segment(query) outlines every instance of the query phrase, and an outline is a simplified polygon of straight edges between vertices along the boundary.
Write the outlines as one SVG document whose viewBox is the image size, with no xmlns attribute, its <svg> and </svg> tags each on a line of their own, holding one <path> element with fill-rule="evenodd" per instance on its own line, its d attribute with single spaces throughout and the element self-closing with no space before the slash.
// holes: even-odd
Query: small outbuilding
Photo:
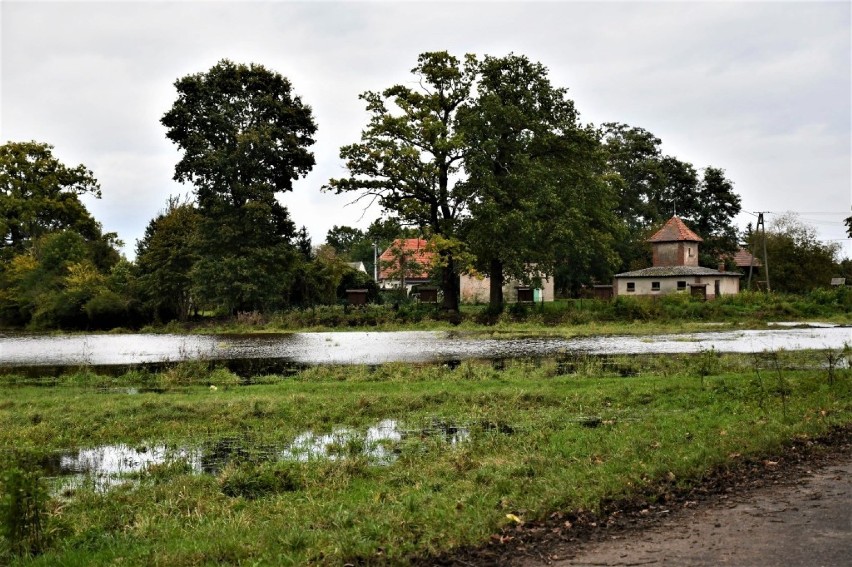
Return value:
<svg viewBox="0 0 852 567">
<path fill-rule="evenodd" d="M 723 271 L 698 266 L 698 246 L 703 240 L 696 234 L 678 217 L 674 216 L 658 231 L 647 240 L 653 248 L 653 266 L 645 269 L 615 274 L 612 293 L 616 296 L 655 296 L 670 293 L 688 293 L 711 299 L 724 295 L 731 295 L 739 293 L 740 273 Z"/>
</svg>

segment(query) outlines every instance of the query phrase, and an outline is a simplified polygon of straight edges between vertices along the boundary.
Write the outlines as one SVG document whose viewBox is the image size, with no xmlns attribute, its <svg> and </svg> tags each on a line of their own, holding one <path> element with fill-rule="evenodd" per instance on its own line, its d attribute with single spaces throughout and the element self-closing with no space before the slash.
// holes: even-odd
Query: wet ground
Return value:
<svg viewBox="0 0 852 567">
<path fill-rule="evenodd" d="M 558 356 L 566 353 L 614 354 L 693 353 L 712 349 L 718 352 L 754 353 L 766 351 L 841 348 L 852 341 L 852 327 L 811 327 L 694 333 L 673 335 L 587 337 L 580 338 L 530 337 L 515 339 L 473 338 L 453 332 L 354 332 L 245 335 L 153 335 L 149 334 L 0 337 L 0 367 L 25 366 L 127 365 L 195 360 L 221 360 L 236 359 L 285 361 L 295 364 L 379 364 L 391 362 L 438 362 L 455 360 Z"/>
<path fill-rule="evenodd" d="M 554 514 L 544 521 L 509 527 L 493 535 L 489 544 L 480 548 L 460 550 L 451 555 L 426 560 L 421 564 L 444 565 L 593 566 L 669 565 L 700 567 L 720 565 L 755 566 L 847 566 L 852 558 L 852 426 L 838 428 L 824 438 L 813 440 L 799 439 L 772 455 L 750 460 L 734 459 L 730 465 L 712 472 L 689 490 L 675 489 L 662 481 L 656 488 L 656 495 L 630 501 L 605 503 L 600 514 L 579 511 Z"/>
<path fill-rule="evenodd" d="M 852 454 L 843 461 L 812 471 L 805 471 L 803 478 L 763 488 L 744 494 L 724 495 L 705 505 L 686 508 L 651 528 L 603 542 L 581 546 L 570 559 L 522 562 L 529 567 L 538 565 L 579 566 L 677 565 L 683 566 L 708 567 L 720 565 L 809 567 L 814 566 L 842 566 L 852 564 Z"/>
</svg>

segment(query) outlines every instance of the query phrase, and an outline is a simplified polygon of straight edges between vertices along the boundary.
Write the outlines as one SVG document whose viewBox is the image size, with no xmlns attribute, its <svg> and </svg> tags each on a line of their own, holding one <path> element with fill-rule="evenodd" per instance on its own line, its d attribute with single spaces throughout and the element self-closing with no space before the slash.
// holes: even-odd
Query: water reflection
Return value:
<svg viewBox="0 0 852 567">
<path fill-rule="evenodd" d="M 170 363 L 187 360 L 244 360 L 256 366 L 250 370 L 256 374 L 264 374 L 264 366 L 279 367 L 284 362 L 294 365 L 341 364 L 360 364 L 373 365 L 391 362 L 446 362 L 452 364 L 468 359 L 505 359 L 527 357 L 547 357 L 573 352 L 593 354 L 646 354 L 691 353 L 712 349 L 718 352 L 757 353 L 765 351 L 840 348 L 852 341 L 852 330 L 847 327 L 810 327 L 739 331 L 722 331 L 673 335 L 566 338 L 552 337 L 531 337 L 512 339 L 468 338 L 457 333 L 416 331 L 396 332 L 300 333 L 277 335 L 96 335 L 82 335 L 51 337 L 0 337 L 0 366 L 140 365 Z"/>
<path fill-rule="evenodd" d="M 362 431 L 346 427 L 338 427 L 327 433 L 302 432 L 283 448 L 266 445 L 258 445 L 237 437 L 226 437 L 195 447 L 178 447 L 159 444 L 133 447 L 125 444 L 111 444 L 55 455 L 42 462 L 47 477 L 58 478 L 58 486 L 62 490 L 87 486 L 99 491 L 140 480 L 145 473 L 160 465 L 183 464 L 181 470 L 189 473 L 218 475 L 230 462 L 292 461 L 305 462 L 316 460 L 338 461 L 348 458 L 363 458 L 373 465 L 391 465 L 401 452 L 401 443 L 407 440 L 424 442 L 428 440 L 453 446 L 469 441 L 471 434 L 470 427 L 435 419 L 424 428 L 404 429 L 396 419 L 385 419 Z M 477 426 L 487 433 L 512 434 L 515 429 L 505 424 L 483 422 Z"/>
</svg>

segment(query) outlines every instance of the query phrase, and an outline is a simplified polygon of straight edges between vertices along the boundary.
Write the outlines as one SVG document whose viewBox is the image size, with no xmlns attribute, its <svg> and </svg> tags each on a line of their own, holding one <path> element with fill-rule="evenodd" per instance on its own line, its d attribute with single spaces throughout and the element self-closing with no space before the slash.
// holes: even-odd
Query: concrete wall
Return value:
<svg viewBox="0 0 852 567">
<path fill-rule="evenodd" d="M 479 278 L 474 276 L 462 275 L 460 279 L 460 299 L 462 303 L 488 303 L 490 292 L 490 278 L 486 277 Z M 513 280 L 505 283 L 503 287 L 504 302 L 509 303 L 513 303 L 517 301 L 517 287 L 521 285 L 519 282 Z M 541 291 L 541 297 L 543 302 L 552 302 L 554 299 L 554 278 L 550 277 L 543 280 L 543 287 Z"/>
<path fill-rule="evenodd" d="M 630 278 L 616 278 L 614 282 L 614 296 L 653 296 L 679 292 L 688 293 L 693 285 L 706 285 L 707 299 L 715 298 L 715 282 L 719 280 L 719 295 L 734 295 L 739 293 L 739 277 L 730 275 L 710 275 L 701 277 L 691 276 L 677 276 Z M 635 287 L 634 291 L 627 291 L 628 283 L 633 283 Z M 678 281 L 686 283 L 686 287 L 678 290 Z M 653 289 L 653 282 L 659 282 L 659 290 Z"/>
</svg>

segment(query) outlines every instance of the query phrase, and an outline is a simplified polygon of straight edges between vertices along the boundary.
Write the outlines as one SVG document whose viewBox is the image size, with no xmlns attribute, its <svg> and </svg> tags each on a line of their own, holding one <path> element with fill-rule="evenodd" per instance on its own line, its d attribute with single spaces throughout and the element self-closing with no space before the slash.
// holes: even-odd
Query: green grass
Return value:
<svg viewBox="0 0 852 567">
<path fill-rule="evenodd" d="M 25 565 L 90 565 L 120 563 L 138 565 L 262 564 L 266 565 L 339 564 L 358 561 L 404 563 L 410 558 L 484 542 L 514 514 L 522 519 L 544 518 L 556 510 L 592 509 L 611 498 L 647 497 L 658 480 L 668 478 L 685 485 L 733 458 L 770 454 L 795 436 L 815 436 L 852 421 L 852 378 L 848 369 L 834 370 L 830 384 L 825 353 L 781 353 L 759 357 L 708 353 L 690 356 L 624 357 L 578 357 L 556 361 L 514 361 L 500 370 L 487 363 L 465 362 L 454 370 L 443 366 L 312 367 L 292 377 L 260 376 L 254 385 L 240 385 L 228 372 L 184 364 L 159 375 L 134 372 L 114 378 L 82 371 L 40 384 L 20 376 L 0 376 L 0 445 L 6 453 L 33 455 L 106 444 L 212 447 L 221 439 L 235 440 L 246 449 L 216 474 L 196 474 L 180 463 L 157 465 L 134 477 L 137 483 L 103 492 L 86 485 L 54 495 L 45 505 L 43 553 L 32 558 L 14 554 L 12 542 L 0 539 L 0 562 Z M 302 433 L 327 434 L 342 426 L 359 433 L 328 449 L 337 460 L 281 461 L 267 459 L 262 448 L 284 448 Z M 378 464 L 365 453 L 364 431 L 389 418 L 412 435 L 384 443 L 394 456 L 389 464 Z M 434 432 L 434 423 L 461 427 L 467 435 L 455 438 Z M 114 388 L 159 385 L 161 393 L 126 394 Z"/>
<path fill-rule="evenodd" d="M 226 333 L 346 330 L 372 329 L 389 331 L 406 329 L 429 330 L 456 329 L 465 331 L 554 333 L 575 335 L 656 332 L 663 330 L 689 331 L 701 328 L 709 323 L 719 323 L 732 327 L 759 328 L 772 321 L 803 321 L 815 318 L 824 321 L 846 324 L 852 323 L 852 291 L 841 287 L 829 290 L 816 290 L 804 295 L 746 292 L 706 302 L 687 295 L 673 294 L 652 298 L 620 297 L 614 300 L 573 299 L 535 305 L 507 305 L 505 311 L 497 316 L 489 316 L 486 305 L 462 305 L 458 316 L 450 317 L 435 306 L 415 304 L 394 305 L 369 305 L 357 308 L 334 305 L 292 310 L 270 314 L 249 313 L 223 319 L 210 318 L 185 324 L 173 322 L 165 326 L 151 326 L 144 330 L 154 332 Z"/>
</svg>

